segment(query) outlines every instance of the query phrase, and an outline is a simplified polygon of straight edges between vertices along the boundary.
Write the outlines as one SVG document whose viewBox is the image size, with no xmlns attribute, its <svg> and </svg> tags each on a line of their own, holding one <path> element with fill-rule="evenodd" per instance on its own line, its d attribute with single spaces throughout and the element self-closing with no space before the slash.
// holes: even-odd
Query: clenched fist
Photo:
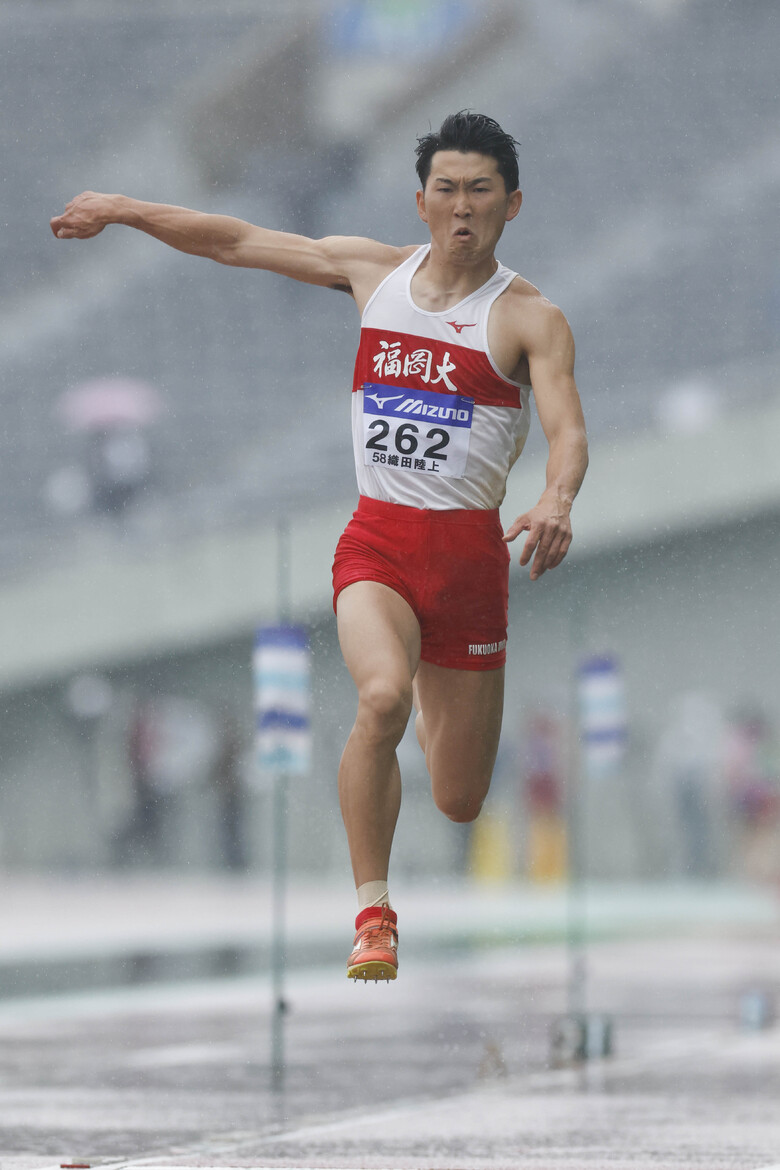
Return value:
<svg viewBox="0 0 780 1170">
<path fill-rule="evenodd" d="M 112 221 L 112 204 L 114 197 L 89 191 L 79 195 L 67 204 L 64 213 L 51 219 L 50 224 L 53 234 L 60 239 L 89 239 L 100 233 L 106 225 Z"/>
</svg>

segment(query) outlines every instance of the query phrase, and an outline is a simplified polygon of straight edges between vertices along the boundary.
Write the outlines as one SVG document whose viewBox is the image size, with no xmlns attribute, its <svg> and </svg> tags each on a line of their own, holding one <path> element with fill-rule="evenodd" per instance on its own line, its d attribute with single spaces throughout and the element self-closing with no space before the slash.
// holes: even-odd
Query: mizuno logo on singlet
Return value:
<svg viewBox="0 0 780 1170">
<path fill-rule="evenodd" d="M 403 394 L 388 396 L 380 396 L 376 394 L 366 394 L 365 397 L 375 402 L 381 411 L 382 409 L 383 411 L 385 403 L 402 398 Z"/>
<path fill-rule="evenodd" d="M 365 382 L 362 387 L 364 395 L 363 412 L 366 416 L 380 416 L 386 419 L 408 420 L 410 417 L 432 419 L 446 423 L 449 427 L 470 429 L 475 404 L 473 399 L 463 396 L 428 390 L 413 391 L 408 388 L 398 387 L 399 394 L 389 394 L 384 392 L 393 388 L 381 384 Z"/>
<path fill-rule="evenodd" d="M 458 323 L 455 321 L 448 321 L 447 324 L 454 328 L 458 335 L 462 334 L 463 329 L 471 327 L 476 327 L 476 323 Z"/>
<path fill-rule="evenodd" d="M 470 421 L 471 415 L 470 410 L 448 405 L 429 404 L 420 399 L 407 398 L 399 407 L 395 408 L 395 414 L 406 413 L 446 420 Z"/>
</svg>

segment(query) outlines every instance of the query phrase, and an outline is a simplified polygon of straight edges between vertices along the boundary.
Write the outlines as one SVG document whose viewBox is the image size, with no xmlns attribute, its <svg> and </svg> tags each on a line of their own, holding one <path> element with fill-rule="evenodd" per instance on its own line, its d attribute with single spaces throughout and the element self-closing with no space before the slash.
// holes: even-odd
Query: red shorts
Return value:
<svg viewBox="0 0 780 1170">
<path fill-rule="evenodd" d="M 339 541 L 333 564 L 334 608 L 340 591 L 356 581 L 375 581 L 387 585 L 407 601 L 421 625 L 423 661 L 455 669 L 490 670 L 505 665 L 508 615 L 508 570 L 510 555 L 505 543 L 497 509 L 430 510 L 413 508 L 360 496 L 358 508 Z"/>
</svg>

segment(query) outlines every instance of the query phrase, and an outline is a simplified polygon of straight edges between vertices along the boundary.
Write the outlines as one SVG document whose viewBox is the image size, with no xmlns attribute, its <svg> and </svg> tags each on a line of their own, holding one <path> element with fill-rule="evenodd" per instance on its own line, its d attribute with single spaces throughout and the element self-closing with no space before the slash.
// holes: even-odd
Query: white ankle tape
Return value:
<svg viewBox="0 0 780 1170">
<path fill-rule="evenodd" d="M 379 880 L 364 883 L 357 889 L 358 903 L 358 908 L 360 910 L 384 904 L 390 906 L 387 882 Z"/>
</svg>

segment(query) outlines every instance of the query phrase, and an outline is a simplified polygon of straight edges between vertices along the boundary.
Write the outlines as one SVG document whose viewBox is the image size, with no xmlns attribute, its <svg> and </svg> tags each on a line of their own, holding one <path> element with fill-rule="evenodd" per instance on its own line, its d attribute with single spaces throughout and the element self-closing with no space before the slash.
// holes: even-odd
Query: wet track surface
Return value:
<svg viewBox="0 0 780 1170">
<path fill-rule="evenodd" d="M 551 1029 L 566 1009 L 567 963 L 561 946 L 536 946 L 419 958 L 406 953 L 395 985 L 354 985 L 330 966 L 289 978 L 285 1037 L 287 1067 L 283 1092 L 272 1091 L 270 1069 L 271 992 L 267 982 L 256 978 L 7 1002 L 0 1009 L 0 1164 L 4 1170 L 60 1165 L 65 1160 L 171 1166 L 435 1167 L 440 1170 L 474 1167 L 647 1167 L 757 1170 L 780 1162 L 780 1027 L 751 1030 L 739 1025 L 745 991 L 759 986 L 770 1002 L 780 996 L 780 952 L 772 931 L 599 943 L 590 948 L 589 1009 L 611 1013 L 615 1028 L 615 1055 L 577 1067 L 551 1067 Z"/>
</svg>

